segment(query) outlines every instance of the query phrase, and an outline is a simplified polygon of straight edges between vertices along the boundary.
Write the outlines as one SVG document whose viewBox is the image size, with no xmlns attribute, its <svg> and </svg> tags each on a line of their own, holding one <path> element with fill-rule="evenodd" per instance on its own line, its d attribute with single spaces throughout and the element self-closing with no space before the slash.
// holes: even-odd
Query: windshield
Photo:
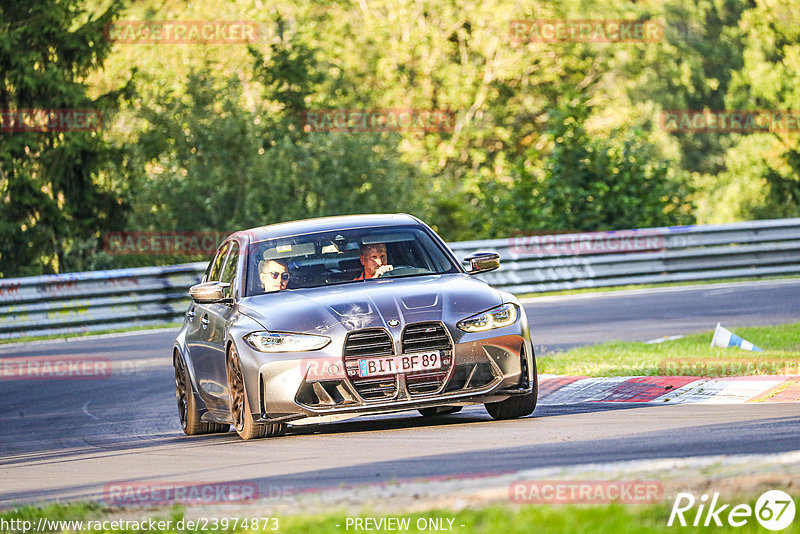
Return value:
<svg viewBox="0 0 800 534">
<path fill-rule="evenodd" d="M 417 227 L 381 227 L 344 231 L 325 232 L 263 241 L 251 244 L 248 256 L 247 279 L 245 296 L 249 296 L 287 289 L 299 289 L 346 283 L 362 283 L 377 279 L 460 272 L 458 268 L 428 234 Z"/>
</svg>

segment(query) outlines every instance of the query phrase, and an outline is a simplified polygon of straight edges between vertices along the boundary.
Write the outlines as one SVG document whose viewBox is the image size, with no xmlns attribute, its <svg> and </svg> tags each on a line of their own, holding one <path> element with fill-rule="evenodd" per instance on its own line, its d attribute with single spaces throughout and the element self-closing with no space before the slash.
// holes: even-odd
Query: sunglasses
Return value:
<svg viewBox="0 0 800 534">
<path fill-rule="evenodd" d="M 276 281 L 279 277 L 284 281 L 288 280 L 290 277 L 290 273 L 286 272 L 268 272 L 265 274 L 269 274 Z"/>
</svg>

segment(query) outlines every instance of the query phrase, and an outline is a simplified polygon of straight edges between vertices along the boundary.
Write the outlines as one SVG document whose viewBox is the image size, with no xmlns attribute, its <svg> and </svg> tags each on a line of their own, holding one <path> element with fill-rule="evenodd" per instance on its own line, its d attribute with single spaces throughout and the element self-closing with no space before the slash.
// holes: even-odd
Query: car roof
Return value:
<svg viewBox="0 0 800 534">
<path fill-rule="evenodd" d="M 273 224 L 236 232 L 230 237 L 248 237 L 251 243 L 275 238 L 288 237 L 318 232 L 358 229 L 362 228 L 404 225 L 423 225 L 421 221 L 415 217 L 407 214 L 375 214 L 338 216 L 314 218 Z"/>
</svg>

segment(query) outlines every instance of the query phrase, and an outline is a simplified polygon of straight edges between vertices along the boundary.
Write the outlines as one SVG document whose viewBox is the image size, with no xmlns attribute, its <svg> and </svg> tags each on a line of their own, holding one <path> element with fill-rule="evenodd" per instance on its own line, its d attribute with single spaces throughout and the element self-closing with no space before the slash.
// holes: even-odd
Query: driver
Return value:
<svg viewBox="0 0 800 534">
<path fill-rule="evenodd" d="M 280 291 L 286 289 L 290 276 L 287 267 L 284 263 L 274 260 L 263 260 L 259 262 L 259 278 L 266 292 Z"/>
<path fill-rule="evenodd" d="M 386 247 L 385 243 L 378 243 L 374 244 L 360 244 L 360 261 L 363 266 L 364 270 L 360 276 L 354 280 L 359 280 L 377 278 L 388 272 L 393 270 L 393 266 L 388 263 Z"/>
</svg>

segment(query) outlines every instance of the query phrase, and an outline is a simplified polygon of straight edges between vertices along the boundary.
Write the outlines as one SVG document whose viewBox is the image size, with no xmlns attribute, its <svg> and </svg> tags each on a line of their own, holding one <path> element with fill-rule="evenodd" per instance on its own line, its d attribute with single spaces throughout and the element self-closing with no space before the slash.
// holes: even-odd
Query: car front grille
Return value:
<svg viewBox="0 0 800 534">
<path fill-rule="evenodd" d="M 415 323 L 407 325 L 402 336 L 402 349 L 404 354 L 422 352 L 429 350 L 439 350 L 444 366 L 440 369 L 432 371 L 420 371 L 406 374 L 406 381 L 407 390 L 412 396 L 433 393 L 439 391 L 447 378 L 452 362 L 453 346 L 442 323 L 436 322 L 427 322 L 423 323 Z"/>
<path fill-rule="evenodd" d="M 381 329 L 368 329 L 349 333 L 347 337 L 344 348 L 344 354 L 345 358 L 353 358 L 373 356 L 389 355 L 393 355 L 393 343 L 391 338 L 385 330 Z"/>
<path fill-rule="evenodd" d="M 392 339 L 384 329 L 367 329 L 349 333 L 344 343 L 344 362 L 348 378 L 350 382 L 362 398 L 366 400 L 377 400 L 393 398 L 397 392 L 397 381 L 396 376 L 359 378 L 358 373 L 358 359 L 365 357 L 390 355 L 394 353 Z"/>
<path fill-rule="evenodd" d="M 362 358 L 394 354 L 392 338 L 387 331 L 379 328 L 372 328 L 349 333 L 344 343 L 344 362 L 348 379 L 362 398 L 369 401 L 390 399 L 396 396 L 398 389 L 398 382 L 396 376 L 362 378 L 358 376 L 358 360 Z M 419 371 L 405 374 L 406 389 L 411 396 L 430 394 L 441 390 L 449 374 L 453 357 L 453 346 L 443 324 L 439 322 L 426 322 L 408 324 L 402 334 L 401 345 L 403 354 L 424 352 L 431 350 L 439 351 L 443 365 L 442 369 Z"/>
</svg>

